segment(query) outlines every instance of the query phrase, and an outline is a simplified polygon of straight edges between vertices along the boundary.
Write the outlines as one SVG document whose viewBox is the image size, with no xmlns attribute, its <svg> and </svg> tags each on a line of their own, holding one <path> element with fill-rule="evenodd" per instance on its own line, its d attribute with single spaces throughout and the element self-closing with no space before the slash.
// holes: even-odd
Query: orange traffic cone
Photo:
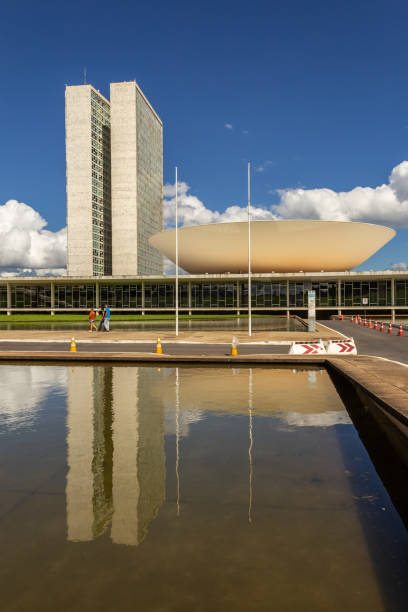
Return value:
<svg viewBox="0 0 408 612">
<path fill-rule="evenodd" d="M 392 334 L 392 324 L 390 321 L 388 329 L 388 334 Z"/>
<path fill-rule="evenodd" d="M 383 332 L 384 332 L 384 324 L 385 323 L 381 322 L 380 331 Z"/>
<path fill-rule="evenodd" d="M 377 321 L 375 321 L 374 326 L 374 330 L 378 330 L 378 326 Z"/>
<path fill-rule="evenodd" d="M 364 320 L 364 327 L 367 327 L 368 326 L 366 317 Z"/>
<path fill-rule="evenodd" d="M 372 321 L 370 320 L 369 319 L 368 328 L 372 329 Z"/>
<path fill-rule="evenodd" d="M 351 323 L 354 323 L 354 316 L 351 316 L 351 320 L 350 318 Z"/>
<path fill-rule="evenodd" d="M 403 331 L 401 323 L 400 325 L 398 335 L 399 337 L 404 336 Z"/>
</svg>

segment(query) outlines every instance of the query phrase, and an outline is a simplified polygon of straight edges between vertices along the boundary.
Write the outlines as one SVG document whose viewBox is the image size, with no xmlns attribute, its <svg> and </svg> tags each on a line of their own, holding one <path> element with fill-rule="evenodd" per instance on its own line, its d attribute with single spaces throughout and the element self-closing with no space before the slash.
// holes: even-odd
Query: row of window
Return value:
<svg viewBox="0 0 408 612">
<path fill-rule="evenodd" d="M 341 282 L 340 304 L 337 303 L 337 281 L 315 283 L 299 282 L 289 282 L 289 295 L 286 282 L 256 281 L 251 282 L 252 306 L 256 308 L 291 307 L 307 308 L 307 293 L 312 288 L 316 293 L 316 303 L 318 307 L 391 306 L 391 280 L 379 281 L 351 281 Z M 179 287 L 179 305 L 183 308 L 246 308 L 248 304 L 248 282 L 188 282 L 180 280 Z M 144 302 L 141 282 L 130 284 L 100 284 L 100 303 L 108 302 L 112 308 L 175 308 L 175 283 L 144 282 Z M 55 284 L 55 308 L 88 308 L 96 305 L 96 284 L 76 285 Z M 22 286 L 11 284 L 11 308 L 51 308 L 51 284 Z M 395 306 L 408 306 L 408 280 L 395 280 Z M 94 255 L 94 267 L 100 274 L 106 274 L 106 262 Z M 0 288 L 0 308 L 7 308 L 7 288 L 4 283 Z"/>
</svg>

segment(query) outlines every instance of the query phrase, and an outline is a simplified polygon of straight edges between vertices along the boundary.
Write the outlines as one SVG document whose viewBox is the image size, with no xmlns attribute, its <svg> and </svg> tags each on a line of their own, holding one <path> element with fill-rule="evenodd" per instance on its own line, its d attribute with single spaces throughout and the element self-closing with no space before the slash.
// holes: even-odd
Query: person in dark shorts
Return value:
<svg viewBox="0 0 408 612">
<path fill-rule="evenodd" d="M 101 318 L 98 327 L 98 332 L 102 332 L 104 327 L 104 309 L 105 311 L 104 307 L 101 314 Z"/>
<path fill-rule="evenodd" d="M 91 334 L 93 330 L 97 331 L 97 328 L 95 324 L 96 313 L 93 308 L 91 308 L 89 314 L 88 318 L 90 325 L 89 333 L 90 332 Z"/>
</svg>

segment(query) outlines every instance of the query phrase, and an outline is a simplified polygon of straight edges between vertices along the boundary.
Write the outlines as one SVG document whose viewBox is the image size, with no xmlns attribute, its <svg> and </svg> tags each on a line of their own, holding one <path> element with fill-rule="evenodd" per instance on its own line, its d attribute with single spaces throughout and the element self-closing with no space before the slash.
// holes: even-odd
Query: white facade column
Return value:
<svg viewBox="0 0 408 612">
<path fill-rule="evenodd" d="M 395 280 L 393 277 L 391 280 L 391 303 L 392 307 L 391 312 L 391 317 L 392 323 L 395 323 Z"/>
<path fill-rule="evenodd" d="M 55 282 L 53 281 L 51 281 L 51 294 L 50 299 L 51 315 L 55 315 Z"/>
<path fill-rule="evenodd" d="M 100 309 L 100 284 L 98 280 L 96 280 L 95 283 L 95 309 L 98 310 Z"/>
<path fill-rule="evenodd" d="M 287 278 L 286 283 L 286 291 L 287 305 L 286 303 L 287 308 L 286 315 L 288 319 L 290 315 L 289 307 L 290 305 L 289 290 L 289 281 Z"/>
<path fill-rule="evenodd" d="M 11 315 L 11 286 L 10 282 L 7 282 L 7 315 Z"/>
<path fill-rule="evenodd" d="M 191 281 L 188 281 L 187 285 L 188 287 L 188 301 L 189 315 L 190 317 L 192 313 L 191 309 L 192 307 L 192 294 Z"/>
</svg>

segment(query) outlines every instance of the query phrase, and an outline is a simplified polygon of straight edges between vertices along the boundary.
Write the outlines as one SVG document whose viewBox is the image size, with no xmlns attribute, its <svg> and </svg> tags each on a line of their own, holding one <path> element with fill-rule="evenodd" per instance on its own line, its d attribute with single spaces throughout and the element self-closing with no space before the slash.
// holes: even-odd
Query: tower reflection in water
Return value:
<svg viewBox="0 0 408 612">
<path fill-rule="evenodd" d="M 138 545 L 146 536 L 149 523 L 154 519 L 165 499 L 165 467 L 163 402 L 153 401 L 150 394 L 154 381 L 155 370 L 143 371 L 143 377 L 139 377 L 139 368 L 102 367 L 75 367 L 68 372 L 68 471 L 66 488 L 68 536 L 69 541 L 88 541 L 104 534 L 111 523 L 111 540 L 117 544 Z M 148 410 L 143 410 L 143 403 L 149 398 Z"/>
</svg>

